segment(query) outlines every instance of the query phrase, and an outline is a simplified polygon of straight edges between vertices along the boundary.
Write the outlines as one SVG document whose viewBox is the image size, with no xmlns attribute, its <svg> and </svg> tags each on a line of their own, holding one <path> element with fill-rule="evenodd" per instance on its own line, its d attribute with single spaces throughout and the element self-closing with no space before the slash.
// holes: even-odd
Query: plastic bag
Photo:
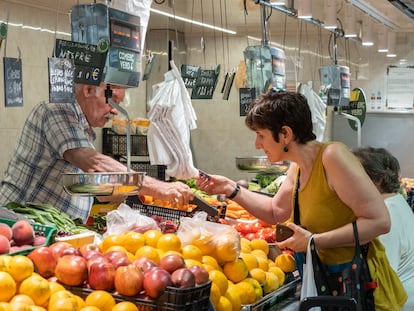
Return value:
<svg viewBox="0 0 414 311">
<path fill-rule="evenodd" d="M 207 213 L 203 212 L 197 212 L 192 218 L 188 217 L 180 217 L 180 225 L 177 231 L 177 234 L 182 242 L 183 245 L 191 244 L 197 246 L 202 251 L 203 255 L 208 255 L 213 256 L 217 260 L 219 264 L 222 264 L 236 260 L 240 254 L 240 236 L 236 229 L 228 225 L 206 221 L 207 217 Z"/>
<path fill-rule="evenodd" d="M 140 211 L 134 210 L 129 206 L 123 203 L 116 209 L 108 212 L 107 217 L 107 230 L 104 236 L 112 234 L 120 234 L 127 231 L 134 231 L 142 233 L 146 231 L 151 229 L 155 229 L 160 230 L 158 226 L 156 221 L 150 217 L 140 214 Z"/>
<path fill-rule="evenodd" d="M 314 297 L 318 296 L 314 276 L 314 271 L 312 263 L 312 256 L 310 247 L 310 243 L 311 239 L 309 239 L 306 255 L 306 263 L 303 264 L 303 277 L 301 289 L 301 300 L 308 297 Z M 312 311 L 321 311 L 320 307 L 316 307 L 309 309 Z"/>
</svg>

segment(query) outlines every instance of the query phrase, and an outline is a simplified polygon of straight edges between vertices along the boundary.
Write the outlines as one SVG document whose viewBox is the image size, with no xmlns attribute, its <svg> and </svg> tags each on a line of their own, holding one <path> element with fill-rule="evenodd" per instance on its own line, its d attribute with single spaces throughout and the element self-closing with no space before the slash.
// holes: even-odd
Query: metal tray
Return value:
<svg viewBox="0 0 414 311">
<path fill-rule="evenodd" d="M 236 157 L 236 165 L 239 170 L 254 172 L 262 172 L 267 173 L 284 174 L 288 170 L 290 163 L 289 161 L 285 161 L 275 162 L 274 163 L 270 162 L 266 156 L 254 156 L 250 157 Z"/>
<path fill-rule="evenodd" d="M 94 172 L 92 173 L 66 173 L 62 174 L 62 180 L 65 191 L 72 195 L 85 196 L 113 196 L 118 195 L 123 196 L 136 195 L 141 188 L 143 179 L 146 172 Z"/>
</svg>

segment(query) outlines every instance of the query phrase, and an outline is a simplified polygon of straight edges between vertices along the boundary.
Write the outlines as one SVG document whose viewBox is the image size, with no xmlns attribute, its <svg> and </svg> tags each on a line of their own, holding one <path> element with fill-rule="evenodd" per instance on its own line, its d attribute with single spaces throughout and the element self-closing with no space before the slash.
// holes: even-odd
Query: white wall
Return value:
<svg viewBox="0 0 414 311">
<path fill-rule="evenodd" d="M 243 52 L 247 45 L 259 45 L 260 42 L 245 39 L 246 33 L 241 33 L 238 37 L 225 36 L 223 41 L 221 34 L 205 34 L 205 52 L 200 49 L 200 35 L 186 33 L 182 39 L 185 43 L 180 45 L 180 51 L 175 51 L 174 56 L 177 65 L 184 63 L 201 66 L 206 69 L 213 69 L 219 62 L 222 69 L 214 96 L 212 100 L 192 100 L 198 119 L 198 128 L 192 131 L 192 146 L 196 165 L 205 171 L 224 174 L 234 179 L 251 178 L 254 174 L 239 171 L 235 164 L 235 157 L 240 156 L 262 155 L 261 151 L 254 150 L 254 134 L 245 127 L 244 118 L 239 115 L 238 90 L 234 84 L 228 100 L 223 100 L 220 92 L 225 72 L 236 69 L 243 58 Z M 6 56 L 17 57 L 17 47 L 21 48 L 23 64 L 23 81 L 24 107 L 4 108 L 3 75 L 0 75 L 0 141 L 4 144 L 0 151 L 0 174 L 5 170 L 21 128 L 28 113 L 39 101 L 48 99 L 47 57 L 51 57 L 55 34 L 9 26 Z M 302 28 L 298 21 L 297 26 L 290 28 L 285 39 L 278 29 L 272 29 L 270 40 L 277 43 L 276 47 L 283 48 L 287 56 L 287 82 L 290 89 L 298 82 L 312 81 L 316 92 L 319 87 L 319 75 L 318 70 L 320 66 L 333 64 L 331 42 L 329 37 L 330 33 L 324 30 L 320 32 L 312 25 Z M 376 52 L 375 47 L 363 48 L 356 42 L 338 38 L 338 64 L 350 66 L 351 73 L 351 87 L 362 87 L 367 94 L 385 89 L 385 68 L 395 62 Z M 171 40 L 171 36 L 159 35 L 149 32 L 147 36 L 148 45 L 159 52 L 164 52 L 164 56 L 158 60 L 164 63 L 155 67 L 154 76 L 148 83 L 142 81 L 138 88 L 129 90 L 128 99 L 125 105 L 131 117 L 145 116 L 146 104 L 150 97 L 148 93 L 153 83 L 160 82 L 166 66 L 167 39 Z M 19 5 L 11 5 L 10 23 L 21 23 L 53 30 L 57 27 L 55 14 Z M 411 51 L 413 44 L 412 35 L 400 38 L 397 52 L 403 53 L 410 63 L 414 63 Z M 69 16 L 60 16 L 57 29 L 70 33 Z M 0 13 L 0 20 L 6 20 L 6 13 L 4 9 Z M 272 18 L 282 18 L 279 12 L 273 12 Z M 0 51 L 4 55 L 5 41 Z M 101 143 L 99 138 L 97 142 L 98 150 Z M 70 37 L 57 36 L 64 39 L 70 39 Z M 4 72 L 1 62 L 0 72 Z"/>
</svg>

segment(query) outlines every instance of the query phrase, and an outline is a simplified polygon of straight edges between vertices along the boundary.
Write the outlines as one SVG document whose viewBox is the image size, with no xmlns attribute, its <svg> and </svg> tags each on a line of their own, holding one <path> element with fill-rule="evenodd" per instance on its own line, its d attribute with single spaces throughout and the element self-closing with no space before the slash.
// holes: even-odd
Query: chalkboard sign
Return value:
<svg viewBox="0 0 414 311">
<path fill-rule="evenodd" d="M 181 67 L 181 76 L 183 80 L 185 85 L 187 88 L 191 88 L 195 87 L 197 78 L 199 76 L 200 72 L 200 67 L 198 66 L 187 65 L 183 64 Z"/>
<path fill-rule="evenodd" d="M 74 75 L 75 67 L 73 59 L 57 58 L 49 58 L 48 62 L 49 72 L 49 101 L 53 103 L 67 103 L 74 102 Z"/>
<path fill-rule="evenodd" d="M 210 99 L 214 96 L 213 95 L 217 82 L 219 71 L 215 70 L 200 70 L 199 76 L 197 77 L 195 87 L 193 88 L 191 98 L 194 99 Z"/>
<path fill-rule="evenodd" d="M 101 83 L 103 76 L 103 71 L 105 64 L 107 52 L 99 52 L 96 45 L 87 44 L 78 42 L 57 39 L 56 41 L 55 54 L 57 58 L 68 58 L 74 60 L 75 68 L 75 82 L 85 84 L 98 85 Z"/>
<path fill-rule="evenodd" d="M 5 102 L 5 106 L 8 107 L 23 106 L 22 69 L 22 62 L 20 58 L 15 58 L 3 57 L 4 71 L 4 86 Z"/>
<path fill-rule="evenodd" d="M 250 105 L 255 98 L 256 91 L 255 88 L 239 88 L 239 92 L 240 112 L 240 116 L 246 116 Z"/>
</svg>

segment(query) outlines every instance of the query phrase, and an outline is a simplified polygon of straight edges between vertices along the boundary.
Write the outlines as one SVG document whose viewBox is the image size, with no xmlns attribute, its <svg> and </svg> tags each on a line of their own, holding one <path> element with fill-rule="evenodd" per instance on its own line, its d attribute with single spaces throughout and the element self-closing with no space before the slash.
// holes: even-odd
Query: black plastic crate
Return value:
<svg viewBox="0 0 414 311">
<path fill-rule="evenodd" d="M 116 156 L 123 156 L 127 154 L 127 135 L 121 135 L 116 133 L 110 128 L 103 128 L 103 134 L 102 147 L 103 153 Z M 130 134 L 131 144 L 131 156 L 148 156 L 147 137 L 146 135 L 140 135 Z"/>
<path fill-rule="evenodd" d="M 193 287 L 184 289 L 172 287 L 168 287 L 158 299 L 154 300 L 138 297 L 130 297 L 112 293 L 112 295 L 116 302 L 127 301 L 133 302 L 143 310 L 150 311 L 206 311 L 211 310 L 209 297 L 211 288 L 211 281 L 207 282 L 207 283 Z M 89 288 L 88 288 L 64 286 L 73 293 L 83 298 L 86 298 L 88 294 L 94 290 Z"/>
<path fill-rule="evenodd" d="M 208 215 L 208 220 L 216 222 L 221 218 L 225 218 L 226 206 L 224 203 L 222 206 L 216 207 L 212 206 L 197 196 L 194 196 L 194 199 L 190 203 L 198 206 L 189 211 L 188 211 L 171 208 L 154 205 L 145 204 L 140 200 L 139 196 L 131 196 L 126 199 L 126 204 L 130 206 L 133 209 L 139 210 L 141 214 L 148 216 L 160 216 L 164 219 L 172 220 L 178 222 L 181 217 L 192 217 L 195 213 L 199 211 L 205 211 Z"/>
<path fill-rule="evenodd" d="M 145 161 L 141 162 L 137 161 L 131 161 L 131 169 L 138 172 L 145 172 L 150 176 L 164 181 L 166 177 L 165 170 L 166 170 L 166 166 L 162 165 L 151 165 L 149 161 Z M 126 164 L 126 160 L 124 161 L 123 159 L 120 161 Z"/>
</svg>

